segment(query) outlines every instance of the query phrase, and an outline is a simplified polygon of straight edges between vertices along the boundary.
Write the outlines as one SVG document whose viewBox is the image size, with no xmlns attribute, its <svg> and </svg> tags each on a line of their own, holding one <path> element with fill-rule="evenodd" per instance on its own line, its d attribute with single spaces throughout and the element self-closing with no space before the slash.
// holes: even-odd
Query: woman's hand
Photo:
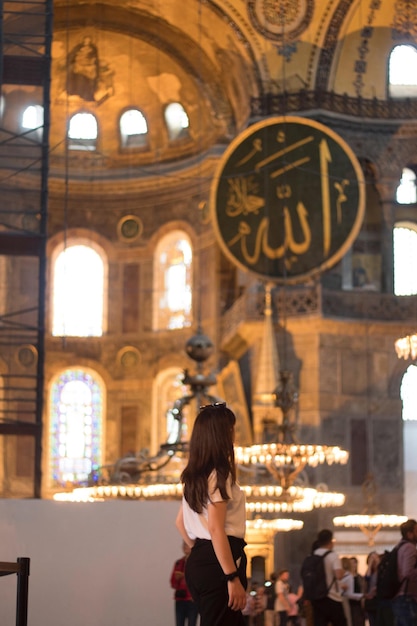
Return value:
<svg viewBox="0 0 417 626">
<path fill-rule="evenodd" d="M 228 588 L 229 600 L 228 605 L 231 609 L 236 611 L 245 609 L 246 603 L 246 592 L 241 583 L 239 578 L 237 577 L 232 580 L 227 582 Z"/>
</svg>

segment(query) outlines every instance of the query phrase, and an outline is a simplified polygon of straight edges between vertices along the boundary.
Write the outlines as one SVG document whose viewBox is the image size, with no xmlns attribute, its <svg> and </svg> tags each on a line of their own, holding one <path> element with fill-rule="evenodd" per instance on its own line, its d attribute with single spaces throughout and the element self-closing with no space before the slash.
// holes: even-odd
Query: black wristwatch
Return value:
<svg viewBox="0 0 417 626">
<path fill-rule="evenodd" d="M 233 580 L 239 576 L 239 574 L 237 570 L 234 571 L 234 572 L 227 574 L 224 575 L 225 580 L 228 582 Z"/>
</svg>

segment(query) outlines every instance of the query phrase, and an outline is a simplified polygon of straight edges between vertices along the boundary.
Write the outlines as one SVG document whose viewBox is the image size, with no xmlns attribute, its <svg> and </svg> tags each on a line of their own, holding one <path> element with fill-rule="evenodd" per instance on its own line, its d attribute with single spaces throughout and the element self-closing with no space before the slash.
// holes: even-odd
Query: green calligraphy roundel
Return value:
<svg viewBox="0 0 417 626">
<path fill-rule="evenodd" d="M 219 164 L 211 191 L 211 210 L 216 235 L 225 254 L 235 265 L 279 283 L 293 283 L 300 282 L 332 266 L 344 255 L 355 239 L 361 226 L 364 210 L 365 185 L 361 168 L 356 156 L 342 138 L 322 124 L 308 119 L 291 116 L 271 118 L 252 125 L 231 143 Z"/>
</svg>

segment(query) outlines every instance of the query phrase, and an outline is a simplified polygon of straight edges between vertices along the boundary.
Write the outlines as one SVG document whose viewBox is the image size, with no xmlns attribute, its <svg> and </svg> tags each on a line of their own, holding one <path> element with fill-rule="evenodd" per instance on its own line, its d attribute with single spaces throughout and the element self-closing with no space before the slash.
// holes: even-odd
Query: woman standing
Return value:
<svg viewBox="0 0 417 626">
<path fill-rule="evenodd" d="M 246 604 L 246 556 L 244 550 L 245 522 L 246 518 L 245 495 L 236 482 L 236 469 L 234 457 L 234 432 L 236 419 L 234 413 L 223 403 L 202 407 L 196 419 L 191 437 L 188 463 L 181 476 L 184 496 L 176 521 L 177 527 L 185 542 L 192 548 L 186 567 L 186 581 L 200 614 L 201 626 L 244 626 L 244 620 L 241 612 Z"/>
<path fill-rule="evenodd" d="M 286 626 L 288 617 L 291 607 L 288 597 L 290 587 L 289 586 L 289 570 L 284 569 L 279 572 L 277 581 L 276 582 L 276 588 L 275 611 L 278 617 L 278 626 Z"/>
</svg>

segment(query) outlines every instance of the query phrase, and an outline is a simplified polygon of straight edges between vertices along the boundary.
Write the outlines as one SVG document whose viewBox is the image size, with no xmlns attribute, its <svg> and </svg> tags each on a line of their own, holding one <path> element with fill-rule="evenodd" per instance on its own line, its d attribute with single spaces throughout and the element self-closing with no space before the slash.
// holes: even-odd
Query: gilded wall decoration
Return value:
<svg viewBox="0 0 417 626">
<path fill-rule="evenodd" d="M 328 88 L 328 83 L 331 66 L 334 59 L 335 52 L 339 39 L 341 29 L 344 23 L 344 20 L 354 0 L 339 0 L 332 17 L 326 33 L 324 43 L 321 50 L 316 77 L 316 82 L 315 89 L 319 91 L 326 91 Z M 374 0 L 378 2 L 379 0 Z"/>
<path fill-rule="evenodd" d="M 314 0 L 248 0 L 248 12 L 251 20 L 257 30 L 265 37 L 272 40 L 283 42 L 293 41 L 301 35 L 309 25 L 312 17 L 314 6 Z"/>
<path fill-rule="evenodd" d="M 374 33 L 373 23 L 375 22 L 376 13 L 381 7 L 381 0 L 370 0 L 368 10 L 361 33 L 361 42 L 358 48 L 357 48 L 359 55 L 354 64 L 354 69 L 356 76 L 354 83 L 355 91 L 358 97 L 362 96 L 362 91 L 364 84 L 363 76 L 367 73 L 367 63 L 366 59 L 370 49 L 369 43 Z"/>
<path fill-rule="evenodd" d="M 393 34 L 393 40 L 408 40 L 415 41 L 417 37 L 417 5 L 414 0 L 396 0 L 394 7 L 394 19 L 392 24 Z"/>
</svg>

